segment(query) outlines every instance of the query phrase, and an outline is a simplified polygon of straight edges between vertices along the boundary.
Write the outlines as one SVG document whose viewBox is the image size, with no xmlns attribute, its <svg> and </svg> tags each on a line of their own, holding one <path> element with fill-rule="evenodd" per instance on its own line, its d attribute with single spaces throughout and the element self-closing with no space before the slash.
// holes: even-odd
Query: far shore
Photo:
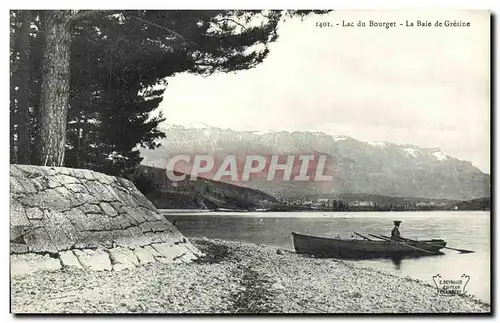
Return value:
<svg viewBox="0 0 500 323">
<path fill-rule="evenodd" d="M 315 209 L 282 210 L 258 210 L 236 209 L 168 209 L 161 209 L 161 208 L 157 210 L 162 213 L 174 214 L 179 213 L 264 213 L 298 213 L 311 212 L 334 213 L 340 214 L 341 213 L 347 214 L 348 213 L 392 213 L 390 212 L 399 213 L 403 212 L 406 213 L 439 212 L 444 212 L 448 213 L 457 212 L 491 212 L 491 210 L 442 210 L 438 209 L 434 210 L 407 210 L 389 211 L 367 210 L 354 210 L 338 211 Z"/>
<path fill-rule="evenodd" d="M 207 255 L 191 264 L 163 264 L 158 262 L 116 272 L 110 271 L 61 270 L 53 272 L 39 272 L 11 280 L 11 304 L 13 313 L 169 313 L 173 314 L 192 313 L 240 314 L 273 313 L 281 314 L 294 313 L 344 314 L 387 313 L 491 313 L 491 305 L 472 296 L 438 296 L 434 286 L 415 279 L 398 277 L 383 271 L 360 267 L 344 261 L 332 259 L 320 259 L 296 254 L 290 250 L 248 243 L 202 238 L 191 238 L 191 242 Z"/>
</svg>

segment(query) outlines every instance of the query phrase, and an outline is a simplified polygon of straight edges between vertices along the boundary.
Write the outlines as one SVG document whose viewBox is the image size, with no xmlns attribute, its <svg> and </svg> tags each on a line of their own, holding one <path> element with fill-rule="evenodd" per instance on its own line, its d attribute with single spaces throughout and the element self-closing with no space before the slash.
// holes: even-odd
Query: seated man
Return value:
<svg viewBox="0 0 500 323">
<path fill-rule="evenodd" d="M 394 240 L 401 240 L 401 234 L 400 236 L 399 226 L 402 221 L 394 221 L 394 225 L 395 225 L 391 232 L 391 239 Z"/>
</svg>

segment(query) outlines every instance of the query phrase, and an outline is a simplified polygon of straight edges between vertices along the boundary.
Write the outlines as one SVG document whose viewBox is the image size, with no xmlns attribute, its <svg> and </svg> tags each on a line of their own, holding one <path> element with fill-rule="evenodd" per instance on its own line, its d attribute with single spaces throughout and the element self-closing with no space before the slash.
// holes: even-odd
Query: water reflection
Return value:
<svg viewBox="0 0 500 323">
<path fill-rule="evenodd" d="M 388 226 L 396 218 L 404 220 L 408 225 L 405 229 L 405 237 L 415 240 L 443 239 L 451 246 L 477 251 L 469 254 L 448 250 L 439 256 L 429 256 L 418 258 L 404 258 L 404 266 L 403 260 L 379 259 L 353 260 L 360 266 L 385 270 L 402 277 L 409 276 L 433 284 L 432 277 L 438 273 L 445 277 L 459 277 L 464 273 L 471 276 L 471 281 L 467 286 L 468 292 L 486 301 L 490 301 L 490 212 L 377 212 L 365 213 L 361 212 L 349 214 L 349 219 L 341 219 L 345 213 L 338 213 L 337 216 L 325 217 L 320 212 L 299 212 L 293 213 L 279 212 L 234 214 L 207 212 L 208 213 L 177 214 L 171 213 L 165 214 L 170 221 L 176 221 L 176 227 L 187 237 L 204 237 L 244 241 L 275 246 L 293 250 L 291 231 L 317 236 L 350 238 L 355 231 L 364 234 L 386 235 Z"/>
<path fill-rule="evenodd" d="M 394 264 L 394 268 L 397 270 L 400 270 L 401 268 L 402 259 L 400 258 L 392 258 L 392 263 Z"/>
</svg>

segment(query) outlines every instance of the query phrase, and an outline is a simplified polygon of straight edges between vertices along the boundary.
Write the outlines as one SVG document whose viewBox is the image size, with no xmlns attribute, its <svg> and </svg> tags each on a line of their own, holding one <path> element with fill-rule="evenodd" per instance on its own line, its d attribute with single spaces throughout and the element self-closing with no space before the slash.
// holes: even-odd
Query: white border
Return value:
<svg viewBox="0 0 500 323">
<path fill-rule="evenodd" d="M 1 137 L 0 142 L 1 146 L 0 151 L 8 152 L 9 141 L 9 88 L 8 90 L 9 76 L 8 54 L 9 38 L 7 25 L 9 20 L 8 9 L 48 9 L 61 8 L 108 9 L 142 9 L 146 8 L 157 9 L 209 9 L 232 8 L 244 9 L 257 8 L 270 9 L 281 8 L 304 9 L 409 9 L 423 8 L 456 9 L 489 9 L 496 14 L 495 43 L 498 47 L 498 17 L 500 0 L 412 0 L 400 1 L 380 0 L 376 1 L 364 0 L 339 1 L 303 0 L 272 0 L 216 1 L 193 1 L 189 0 L 157 1 L 110 1 L 94 0 L 82 2 L 77 4 L 64 1 L 37 1 L 22 1 L 13 2 L 1 11 L 2 25 L 1 40 L 5 47 L 1 52 L 2 72 L 4 79 L 2 90 L 2 109 L 1 128 L 4 133 Z M 0 300 L 2 321 L 13 321 L 14 317 L 10 313 L 9 249 L 7 241 L 9 234 L 9 197 L 8 153 L 1 160 L 4 171 L 0 173 L 1 202 L 3 221 L 2 227 L 4 240 L 0 245 L 2 263 L 1 270 Z M 180 320 L 185 321 L 198 320 L 198 318 L 181 317 L 177 318 L 169 317 L 160 318 L 170 322 Z M 261 322 L 272 322 L 275 318 L 255 317 L 249 319 Z M 384 317 L 365 317 L 361 318 L 349 317 L 349 321 L 359 321 L 363 319 L 387 319 Z M 61 317 L 59 321 L 68 321 L 81 320 L 83 317 Z M 493 231 L 498 233 L 498 219 Z M 107 318 L 93 317 L 98 321 L 103 321 Z M 403 317 L 394 319 L 405 321 L 410 318 Z M 37 318 L 25 318 L 24 321 L 33 321 Z M 346 319 L 332 316 L 331 319 L 340 320 Z M 495 135 L 495 148 L 497 149 L 498 140 Z M 212 317 L 207 320 L 218 320 L 220 317 Z M 285 317 L 281 319 L 300 319 L 291 317 Z M 496 93 L 498 93 L 498 81 L 495 87 Z M 495 258 L 498 258 L 498 251 L 496 247 Z M 498 311 L 496 302 L 492 305 Z M 133 320 L 143 318 L 134 316 Z M 499 296 L 495 291 L 495 300 Z M 493 199 L 497 201 L 497 193 Z M 492 280 L 496 273 L 492 273 Z M 497 117 L 494 123 L 498 124 Z M 299 318 L 304 320 L 310 317 Z M 496 51 L 496 57 L 500 56 Z M 495 187 L 496 183 L 491 183 Z"/>
</svg>

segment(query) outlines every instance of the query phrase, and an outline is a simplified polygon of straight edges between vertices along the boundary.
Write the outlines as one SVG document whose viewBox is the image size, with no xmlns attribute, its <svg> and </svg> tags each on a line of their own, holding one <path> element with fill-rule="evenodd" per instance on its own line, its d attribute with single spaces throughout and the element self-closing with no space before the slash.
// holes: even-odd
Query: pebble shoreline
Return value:
<svg viewBox="0 0 500 323">
<path fill-rule="evenodd" d="M 190 264 L 164 264 L 157 262 L 119 271 L 90 271 L 75 269 L 65 269 L 52 272 L 38 272 L 22 277 L 11 277 L 11 311 L 16 314 L 29 313 L 134 313 L 178 314 L 189 313 L 220 314 L 295 313 L 299 314 L 314 313 L 318 314 L 379 313 L 491 313 L 490 305 L 473 297 L 465 296 L 436 296 L 435 286 L 410 278 L 401 278 L 379 270 L 359 267 L 341 260 L 313 258 L 296 254 L 291 251 L 273 247 L 240 242 L 201 238 L 189 240 L 207 256 Z"/>
</svg>

